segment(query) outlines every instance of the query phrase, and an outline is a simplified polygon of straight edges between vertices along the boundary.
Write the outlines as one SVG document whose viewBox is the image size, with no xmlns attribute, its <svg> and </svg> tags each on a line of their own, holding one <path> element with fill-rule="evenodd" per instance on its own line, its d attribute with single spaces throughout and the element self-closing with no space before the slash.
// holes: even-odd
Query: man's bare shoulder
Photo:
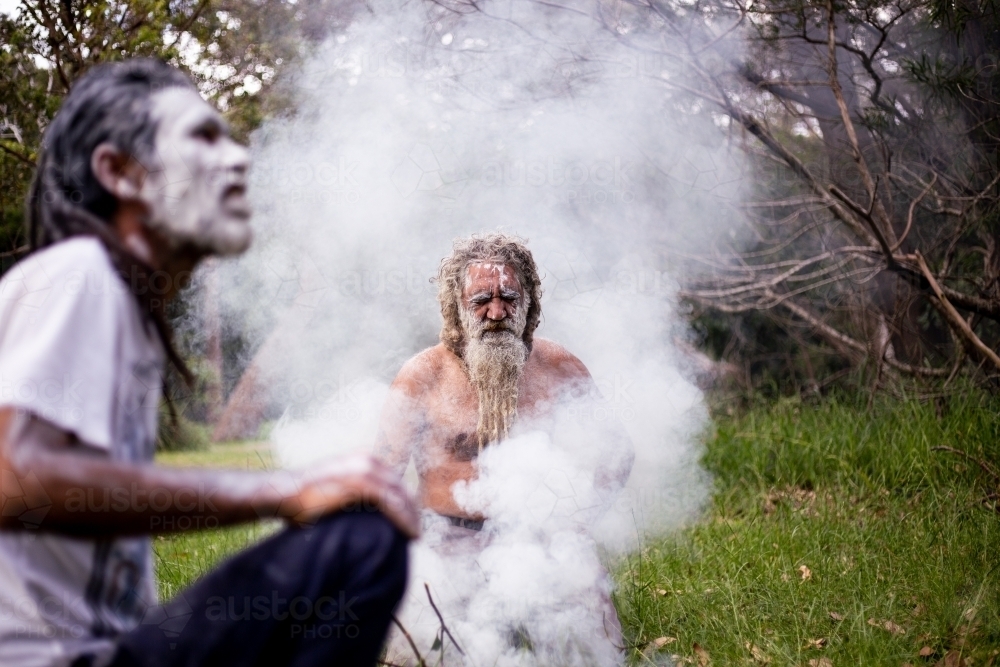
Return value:
<svg viewBox="0 0 1000 667">
<path fill-rule="evenodd" d="M 536 338 L 533 342 L 531 357 L 540 369 L 564 381 L 577 381 L 590 379 L 590 373 L 582 361 L 561 345 L 551 340 Z"/>
<path fill-rule="evenodd" d="M 403 365 L 393 382 L 393 388 L 401 390 L 412 396 L 417 396 L 422 394 L 440 381 L 442 371 L 457 363 L 457 357 L 441 343 L 418 353 L 412 357 Z"/>
</svg>

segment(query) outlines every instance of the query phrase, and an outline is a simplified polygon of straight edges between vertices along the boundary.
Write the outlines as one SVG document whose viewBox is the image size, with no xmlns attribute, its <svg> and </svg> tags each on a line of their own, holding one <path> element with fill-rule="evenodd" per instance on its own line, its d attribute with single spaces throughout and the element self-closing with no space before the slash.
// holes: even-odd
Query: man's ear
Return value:
<svg viewBox="0 0 1000 667">
<path fill-rule="evenodd" d="M 132 201 L 138 199 L 147 171 L 141 164 L 130 155 L 123 153 L 110 143 L 102 143 L 95 148 L 91 156 L 91 170 L 98 182 L 110 193 L 120 200 L 125 201 Z"/>
</svg>

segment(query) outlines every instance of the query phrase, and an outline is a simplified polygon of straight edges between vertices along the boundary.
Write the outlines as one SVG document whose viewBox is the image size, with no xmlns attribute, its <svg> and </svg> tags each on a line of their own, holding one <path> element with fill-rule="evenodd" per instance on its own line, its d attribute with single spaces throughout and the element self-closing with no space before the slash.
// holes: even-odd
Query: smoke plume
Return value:
<svg viewBox="0 0 1000 667">
<path fill-rule="evenodd" d="M 432 526 L 415 549 L 410 593 L 402 614 L 421 650 L 429 655 L 438 623 L 426 604 L 425 581 L 471 664 L 613 664 L 619 660 L 601 631 L 600 613 L 570 604 L 581 590 L 610 588 L 598 555 L 633 548 L 647 536 L 675 528 L 695 516 L 707 496 L 708 480 L 698 465 L 699 439 L 708 422 L 701 393 L 691 380 L 682 344 L 690 337 L 674 295 L 676 281 L 667 252 L 695 251 L 727 225 L 727 202 L 736 198 L 740 161 L 728 150 L 711 118 L 684 107 L 661 83 L 672 76 L 671 63 L 621 47 L 613 31 L 575 12 L 522 2 L 486 3 L 481 12 L 458 14 L 433 4 L 389 2 L 361 16 L 311 54 L 293 83 L 296 114 L 267 122 L 252 138 L 256 242 L 245 258 L 215 268 L 224 320 L 268 352 L 257 357 L 272 403 L 284 413 L 270 435 L 282 465 L 296 467 L 349 451 L 371 448 L 389 382 L 407 358 L 436 342 L 441 320 L 430 279 L 455 237 L 497 229 L 527 238 L 543 277 L 542 323 L 536 335 L 560 342 L 588 366 L 600 391 L 558 411 L 553 432 L 530 431 L 483 452 L 480 479 L 455 490 L 461 504 L 486 513 L 499 530 L 486 550 L 457 569 L 429 548 L 441 534 Z M 635 464 L 625 489 L 612 498 L 594 488 L 594 467 L 604 454 L 592 427 L 609 419 L 624 425 L 636 448 Z M 520 627 L 531 637 L 531 651 L 510 638 Z M 446 664 L 461 664 L 453 650 Z"/>
</svg>

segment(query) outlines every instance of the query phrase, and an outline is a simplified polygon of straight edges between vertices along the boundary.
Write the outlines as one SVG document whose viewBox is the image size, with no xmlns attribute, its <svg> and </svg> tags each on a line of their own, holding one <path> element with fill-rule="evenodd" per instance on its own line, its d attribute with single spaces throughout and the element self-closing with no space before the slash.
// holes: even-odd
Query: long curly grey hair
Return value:
<svg viewBox="0 0 1000 667">
<path fill-rule="evenodd" d="M 522 339 L 530 352 L 534 332 L 540 322 L 542 288 L 538 269 L 524 238 L 498 233 L 493 233 L 456 239 L 450 256 L 442 259 L 436 280 L 443 322 L 440 339 L 445 346 L 460 358 L 464 356 L 466 338 L 460 315 L 461 296 L 465 283 L 467 269 L 470 264 L 480 262 L 494 262 L 512 266 L 521 284 L 528 305 L 527 320 Z"/>
</svg>

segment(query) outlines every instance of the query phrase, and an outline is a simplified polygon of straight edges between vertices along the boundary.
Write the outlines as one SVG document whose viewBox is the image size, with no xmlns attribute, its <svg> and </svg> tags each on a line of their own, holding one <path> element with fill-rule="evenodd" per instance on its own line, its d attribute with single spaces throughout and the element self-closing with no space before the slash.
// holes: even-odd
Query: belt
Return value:
<svg viewBox="0 0 1000 667">
<path fill-rule="evenodd" d="M 475 531 L 481 531 L 484 526 L 484 520 L 474 520 L 465 518 L 446 515 L 441 515 L 449 521 L 452 526 L 460 527 Z"/>
</svg>

